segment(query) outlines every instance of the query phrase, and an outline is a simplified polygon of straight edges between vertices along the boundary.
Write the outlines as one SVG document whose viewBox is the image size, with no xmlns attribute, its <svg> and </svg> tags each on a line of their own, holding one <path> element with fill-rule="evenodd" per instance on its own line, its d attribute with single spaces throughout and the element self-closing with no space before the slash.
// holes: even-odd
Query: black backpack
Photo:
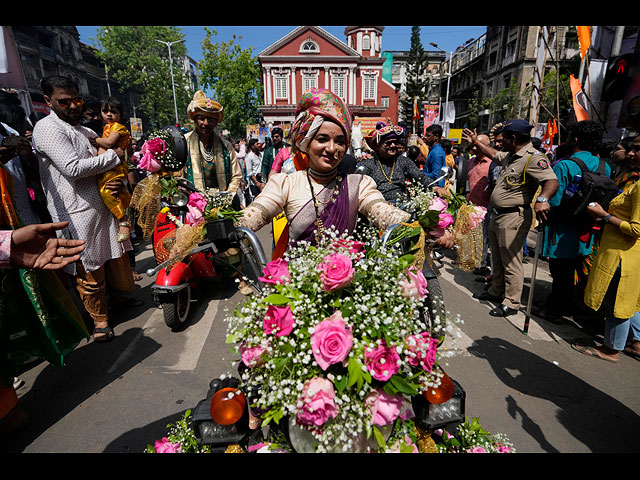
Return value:
<svg viewBox="0 0 640 480">
<path fill-rule="evenodd" d="M 590 171 L 582 160 L 576 157 L 569 158 L 579 165 L 582 171 L 582 179 L 576 184 L 567 186 L 560 204 L 553 209 L 553 216 L 560 217 L 567 221 L 576 220 L 580 222 L 584 221 L 593 222 L 586 211 L 587 205 L 592 202 L 599 203 L 606 211 L 612 199 L 618 195 L 620 191 L 615 181 L 606 175 L 606 165 L 604 160 L 600 159 L 598 168 L 596 172 Z M 567 191 L 573 190 L 573 194 L 568 198 Z"/>
</svg>

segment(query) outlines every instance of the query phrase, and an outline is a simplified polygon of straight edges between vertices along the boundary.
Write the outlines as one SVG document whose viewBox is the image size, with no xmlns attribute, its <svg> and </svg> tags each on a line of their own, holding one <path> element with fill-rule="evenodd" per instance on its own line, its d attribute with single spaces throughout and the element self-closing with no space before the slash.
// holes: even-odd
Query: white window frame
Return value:
<svg viewBox="0 0 640 480">
<path fill-rule="evenodd" d="M 346 73 L 336 72 L 331 74 L 331 91 L 334 93 L 344 101 L 346 102 L 347 92 L 347 77 Z"/>
<path fill-rule="evenodd" d="M 362 77 L 362 95 L 363 101 L 376 101 L 377 97 L 377 74 L 373 73 L 365 73 Z"/>
<path fill-rule="evenodd" d="M 273 77 L 274 83 L 274 98 L 277 100 L 289 100 L 289 75 L 281 73 L 275 73 Z"/>
<path fill-rule="evenodd" d="M 318 72 L 308 71 L 302 71 L 302 88 L 304 92 L 311 88 L 318 88 L 318 80 L 319 76 Z"/>
</svg>

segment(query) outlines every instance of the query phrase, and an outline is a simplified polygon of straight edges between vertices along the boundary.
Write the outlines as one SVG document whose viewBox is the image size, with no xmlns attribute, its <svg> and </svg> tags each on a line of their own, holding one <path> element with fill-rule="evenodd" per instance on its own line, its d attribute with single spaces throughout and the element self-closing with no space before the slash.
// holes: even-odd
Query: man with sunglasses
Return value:
<svg viewBox="0 0 640 480">
<path fill-rule="evenodd" d="M 416 180 L 427 186 L 430 180 L 417 166 L 412 160 L 405 156 L 400 155 L 399 145 L 404 133 L 403 128 L 395 125 L 385 125 L 381 123 L 364 139 L 375 154 L 371 157 L 361 161 L 360 166 L 376 182 L 378 189 L 387 201 L 394 204 L 403 202 L 406 197 L 406 182 L 410 180 Z"/>
<path fill-rule="evenodd" d="M 540 222 L 546 221 L 550 209 L 548 201 L 558 190 L 558 180 L 545 155 L 532 146 L 530 133 L 533 126 L 523 120 L 517 119 L 504 122 L 502 133 L 502 151 L 496 150 L 489 145 L 478 141 L 477 133 L 468 129 L 463 129 L 463 138 L 502 167 L 491 195 L 490 202 L 492 210 L 489 230 L 493 267 L 493 275 L 489 290 L 480 294 L 474 294 L 474 298 L 495 302 L 499 304 L 489 312 L 491 316 L 504 317 L 517 313 L 520 307 L 524 280 L 523 255 L 523 247 L 533 220 L 531 205 L 539 187 L 542 189 L 535 202 L 535 215 Z"/>
<path fill-rule="evenodd" d="M 118 222 L 108 209 L 100 196 L 97 180 L 98 175 L 115 167 L 119 164 L 124 153 L 120 148 L 110 149 L 98 156 L 95 144 L 96 133 L 81 125 L 84 100 L 79 94 L 77 84 L 67 77 L 51 76 L 43 79 L 41 85 L 47 105 L 51 108 L 51 113 L 36 124 L 33 133 L 33 142 L 40 161 L 41 182 L 46 195 L 48 208 L 54 222 L 69 222 L 67 227 L 58 232 L 58 236 L 70 239 L 85 239 L 87 243 L 81 260 L 64 269 L 75 277 L 77 289 L 86 309 L 94 320 L 94 341 L 109 341 L 114 335 L 108 320 L 106 296 L 106 277 L 120 293 L 132 293 L 135 287 L 126 251 L 133 249 L 129 240 L 117 243 Z M 115 194 L 124 186 L 119 182 L 110 187 Z"/>
</svg>

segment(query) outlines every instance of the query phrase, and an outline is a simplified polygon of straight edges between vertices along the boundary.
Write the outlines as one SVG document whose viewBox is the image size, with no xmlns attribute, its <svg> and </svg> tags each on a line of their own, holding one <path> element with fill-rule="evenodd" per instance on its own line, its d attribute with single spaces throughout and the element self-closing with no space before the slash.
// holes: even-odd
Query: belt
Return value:
<svg viewBox="0 0 640 480">
<path fill-rule="evenodd" d="M 499 215 L 508 213 L 512 213 L 519 212 L 521 208 L 525 211 L 531 208 L 531 206 L 529 205 L 523 205 L 525 206 L 503 207 L 505 208 L 492 207 L 492 210 L 494 214 Z"/>
</svg>

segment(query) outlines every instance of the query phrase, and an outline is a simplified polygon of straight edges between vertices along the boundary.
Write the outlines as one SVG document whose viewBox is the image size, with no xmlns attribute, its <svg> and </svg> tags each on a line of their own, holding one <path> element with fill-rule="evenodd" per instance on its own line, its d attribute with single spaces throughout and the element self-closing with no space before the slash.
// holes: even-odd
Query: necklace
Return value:
<svg viewBox="0 0 640 480">
<path fill-rule="evenodd" d="M 213 154 L 214 144 L 213 139 L 211 139 L 211 146 L 208 152 L 205 147 L 204 143 L 201 143 L 201 147 L 200 150 L 204 159 L 206 163 L 210 164 L 214 164 L 215 163 L 215 159 Z"/>
<path fill-rule="evenodd" d="M 376 159 L 380 167 L 382 173 L 385 178 L 390 185 L 392 182 L 394 172 L 396 164 L 397 159 L 398 157 L 394 158 L 394 159 L 391 171 L 390 176 L 387 176 L 382 164 L 377 155 L 376 154 Z"/>
<path fill-rule="evenodd" d="M 319 201 L 317 198 L 311 181 L 310 170 L 311 169 L 307 168 L 307 178 L 309 185 L 314 206 L 315 214 L 316 218 L 315 222 L 316 228 L 316 241 L 319 243 L 321 237 L 323 236 L 325 228 L 322 219 L 320 218 L 319 209 L 318 205 Z M 339 193 L 340 184 L 342 180 L 340 176 L 336 176 L 335 183 L 332 193 L 329 199 L 325 202 L 320 202 L 326 205 L 335 202 Z"/>
</svg>

